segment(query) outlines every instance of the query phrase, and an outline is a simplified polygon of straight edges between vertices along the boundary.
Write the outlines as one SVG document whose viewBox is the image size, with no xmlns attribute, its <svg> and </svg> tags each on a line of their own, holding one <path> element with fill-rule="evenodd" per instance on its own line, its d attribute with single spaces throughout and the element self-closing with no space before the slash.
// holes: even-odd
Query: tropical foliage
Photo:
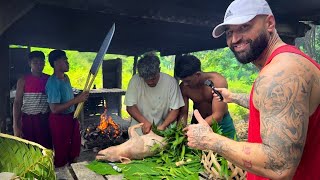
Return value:
<svg viewBox="0 0 320 180">
<path fill-rule="evenodd" d="M 48 180 L 55 179 L 54 167 L 53 162 L 53 154 L 52 150 L 47 149 L 38 144 L 16 137 L 10 135 L 2 134 L 0 132 L 0 148 L 1 146 L 0 155 L 0 172 L 10 172 L 14 173 L 17 177 L 17 179 L 43 179 Z"/>
<path fill-rule="evenodd" d="M 312 25 L 314 24 L 309 24 L 311 28 L 306 34 L 305 37 L 299 38 L 296 39 L 296 45 L 319 63 L 320 63 L 320 26 Z"/>
</svg>

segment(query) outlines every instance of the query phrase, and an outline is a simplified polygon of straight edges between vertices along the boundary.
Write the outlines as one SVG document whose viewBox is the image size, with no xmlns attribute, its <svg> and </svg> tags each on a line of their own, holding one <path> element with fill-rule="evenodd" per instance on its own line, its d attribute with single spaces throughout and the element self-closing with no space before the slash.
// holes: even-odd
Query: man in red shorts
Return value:
<svg viewBox="0 0 320 180">
<path fill-rule="evenodd" d="M 61 50 L 52 50 L 49 55 L 49 60 L 50 64 L 54 69 L 54 73 L 48 80 L 46 86 L 46 92 L 48 96 L 48 101 L 51 111 L 49 118 L 50 128 L 51 132 L 54 151 L 55 152 L 54 163 L 56 167 L 61 167 L 68 164 L 74 162 L 80 153 L 80 136 L 79 121 L 73 118 L 73 113 L 75 108 L 74 105 L 84 101 L 88 98 L 89 92 L 84 92 L 76 97 L 74 99 L 74 96 L 69 77 L 64 73 L 69 71 L 69 66 L 68 59 L 65 52 Z"/>
</svg>

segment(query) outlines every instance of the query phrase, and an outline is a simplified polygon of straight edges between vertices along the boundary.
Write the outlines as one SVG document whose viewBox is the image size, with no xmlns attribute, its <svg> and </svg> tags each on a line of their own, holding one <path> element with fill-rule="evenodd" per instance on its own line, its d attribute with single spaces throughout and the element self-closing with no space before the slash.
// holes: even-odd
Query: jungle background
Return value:
<svg viewBox="0 0 320 180">
<path fill-rule="evenodd" d="M 250 93 L 251 86 L 257 76 L 258 71 L 252 64 L 243 65 L 238 62 L 229 48 L 222 48 L 224 49 L 212 50 L 190 53 L 196 56 L 201 60 L 202 66 L 202 71 L 207 72 L 215 71 L 226 77 L 229 89 L 233 92 Z M 72 51 L 67 50 L 66 52 L 70 63 L 70 71 L 67 73 L 71 80 L 71 83 L 74 88 L 83 89 L 84 83 L 86 80 L 86 76 L 97 53 Z M 320 26 L 311 25 L 311 30 L 307 32 L 305 37 L 296 39 L 296 46 L 305 52 L 319 63 L 320 61 Z M 132 67 L 133 69 L 134 56 L 127 56 L 110 54 L 106 54 L 104 60 L 120 58 L 122 61 L 122 89 L 126 90 L 133 73 Z M 234 120 L 234 121 L 245 120 L 247 119 L 248 110 L 234 104 L 229 104 L 229 110 Z M 165 56 L 160 57 L 161 63 L 161 71 L 170 75 L 173 76 L 174 70 L 174 56 Z M 102 71 L 101 67 L 94 83 L 97 88 L 102 88 Z M 31 47 L 31 51 L 40 50 L 44 52 L 47 56 L 52 49 L 35 47 Z M 53 71 L 46 58 L 46 64 L 44 72 L 51 75 Z M 122 107 L 122 117 L 126 120 L 129 116 L 125 109 L 124 104 Z M 191 113 L 192 104 L 189 107 Z"/>
</svg>

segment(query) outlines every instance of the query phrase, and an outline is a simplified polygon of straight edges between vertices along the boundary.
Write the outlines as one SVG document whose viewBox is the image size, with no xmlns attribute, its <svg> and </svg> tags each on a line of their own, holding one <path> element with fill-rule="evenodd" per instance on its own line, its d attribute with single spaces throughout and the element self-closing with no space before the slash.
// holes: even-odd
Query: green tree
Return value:
<svg viewBox="0 0 320 180">
<path fill-rule="evenodd" d="M 306 34 L 305 37 L 299 38 L 296 39 L 296 46 L 298 47 L 307 54 L 314 59 L 319 63 L 320 63 L 320 26 L 312 25 L 314 24 L 309 24 L 311 28 Z"/>
</svg>

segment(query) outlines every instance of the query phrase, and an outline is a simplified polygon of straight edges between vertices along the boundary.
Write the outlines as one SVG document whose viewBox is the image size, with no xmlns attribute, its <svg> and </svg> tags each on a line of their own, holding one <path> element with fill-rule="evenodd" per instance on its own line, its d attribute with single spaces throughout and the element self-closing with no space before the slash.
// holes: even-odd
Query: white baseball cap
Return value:
<svg viewBox="0 0 320 180">
<path fill-rule="evenodd" d="M 237 25 L 246 23 L 253 19 L 255 16 L 260 15 L 271 15 L 273 14 L 268 4 L 265 0 L 235 0 L 230 4 L 225 13 L 224 20 L 224 22 L 216 26 L 213 31 L 212 34 L 213 37 L 216 38 L 220 37 L 225 31 L 225 25 Z"/>
</svg>

